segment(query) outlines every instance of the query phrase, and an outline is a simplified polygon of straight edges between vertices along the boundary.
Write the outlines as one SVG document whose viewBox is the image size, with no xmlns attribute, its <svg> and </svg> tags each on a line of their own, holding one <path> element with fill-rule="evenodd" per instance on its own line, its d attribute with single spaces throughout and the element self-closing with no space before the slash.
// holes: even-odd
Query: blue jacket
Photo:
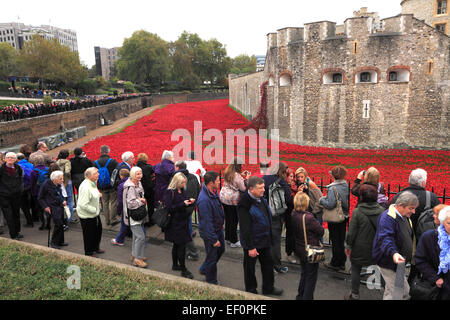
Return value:
<svg viewBox="0 0 450 320">
<path fill-rule="evenodd" d="M 223 207 L 220 201 L 218 193 L 211 193 L 204 183 L 202 189 L 199 195 L 197 204 L 199 220 L 199 232 L 201 237 L 205 240 L 215 243 L 219 240 L 220 237 L 223 232 L 224 216 L 224 212 Z"/>
<path fill-rule="evenodd" d="M 29 190 L 31 187 L 31 182 L 30 175 L 34 168 L 34 166 L 29 162 L 25 159 L 21 159 L 17 164 L 23 169 L 23 174 L 24 190 Z"/>
<path fill-rule="evenodd" d="M 401 219 L 397 214 L 393 205 L 391 205 L 388 210 L 383 212 L 378 219 L 377 230 L 374 238 L 372 250 L 372 257 L 374 261 L 378 266 L 395 271 L 397 266 L 393 260 L 393 255 L 399 252 L 404 240 L 401 233 L 399 219 Z M 410 219 L 408 221 L 412 229 L 412 224 Z"/>
<path fill-rule="evenodd" d="M 271 226 L 272 222 L 272 214 L 266 198 L 261 198 L 262 202 L 266 209 L 267 214 L 260 209 L 256 200 L 251 197 L 248 192 L 247 192 L 242 195 L 238 205 L 238 215 L 240 227 L 240 241 L 243 248 L 247 250 L 269 248 L 272 244 L 272 230 Z"/>
</svg>

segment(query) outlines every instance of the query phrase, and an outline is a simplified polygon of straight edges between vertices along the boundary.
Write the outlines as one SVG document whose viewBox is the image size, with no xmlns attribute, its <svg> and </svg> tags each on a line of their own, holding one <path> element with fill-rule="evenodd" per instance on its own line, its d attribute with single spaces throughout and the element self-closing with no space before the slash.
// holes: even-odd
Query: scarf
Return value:
<svg viewBox="0 0 450 320">
<path fill-rule="evenodd" d="M 449 271 L 450 265 L 450 235 L 447 234 L 443 225 L 441 225 L 438 229 L 438 243 L 441 250 L 439 259 L 440 259 L 438 274 L 442 273 L 446 273 Z"/>
</svg>

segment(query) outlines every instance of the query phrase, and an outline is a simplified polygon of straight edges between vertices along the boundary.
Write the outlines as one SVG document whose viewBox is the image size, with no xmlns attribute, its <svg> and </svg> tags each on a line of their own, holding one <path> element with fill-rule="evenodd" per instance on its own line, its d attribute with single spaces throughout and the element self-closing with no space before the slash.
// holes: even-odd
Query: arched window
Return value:
<svg viewBox="0 0 450 320">
<path fill-rule="evenodd" d="M 291 86 L 291 76 L 289 74 L 285 73 L 280 76 L 280 87 L 284 87 Z"/>
<path fill-rule="evenodd" d="M 371 82 L 371 74 L 368 72 L 362 72 L 360 75 L 360 82 Z"/>
<path fill-rule="evenodd" d="M 398 81 L 398 76 L 397 72 L 393 71 L 392 70 L 389 74 L 389 81 Z"/>
<path fill-rule="evenodd" d="M 334 73 L 333 76 L 333 83 L 342 83 L 342 74 L 340 73 Z"/>
</svg>

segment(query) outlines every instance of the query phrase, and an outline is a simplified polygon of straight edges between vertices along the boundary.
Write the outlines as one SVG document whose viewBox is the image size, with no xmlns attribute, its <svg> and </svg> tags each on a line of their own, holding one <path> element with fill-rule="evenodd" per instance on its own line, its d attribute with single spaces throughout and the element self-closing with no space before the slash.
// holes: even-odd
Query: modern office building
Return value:
<svg viewBox="0 0 450 320">
<path fill-rule="evenodd" d="M 115 72 L 115 62 L 118 58 L 118 52 L 119 48 L 117 47 L 109 49 L 108 48 L 94 47 L 96 63 L 96 74 L 102 76 L 106 80 L 110 80 L 112 76 Z"/>
<path fill-rule="evenodd" d="M 48 25 L 34 26 L 13 22 L 15 23 L 0 23 L 0 42 L 6 42 L 11 44 L 15 49 L 22 49 L 25 42 L 30 41 L 33 35 L 38 34 L 48 40 L 57 39 L 61 45 L 66 45 L 74 52 L 78 51 L 77 36 L 75 30 L 63 29 Z"/>
</svg>

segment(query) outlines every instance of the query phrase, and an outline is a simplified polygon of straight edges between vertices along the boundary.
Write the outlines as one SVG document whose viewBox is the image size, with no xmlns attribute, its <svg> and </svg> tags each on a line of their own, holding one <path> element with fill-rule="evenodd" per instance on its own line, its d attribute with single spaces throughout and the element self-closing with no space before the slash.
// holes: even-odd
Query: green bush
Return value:
<svg viewBox="0 0 450 320">
<path fill-rule="evenodd" d="M 127 82 L 124 82 L 123 86 L 124 88 L 124 92 L 127 93 L 136 93 L 136 89 L 133 83 L 129 81 L 125 81 Z"/>
</svg>

